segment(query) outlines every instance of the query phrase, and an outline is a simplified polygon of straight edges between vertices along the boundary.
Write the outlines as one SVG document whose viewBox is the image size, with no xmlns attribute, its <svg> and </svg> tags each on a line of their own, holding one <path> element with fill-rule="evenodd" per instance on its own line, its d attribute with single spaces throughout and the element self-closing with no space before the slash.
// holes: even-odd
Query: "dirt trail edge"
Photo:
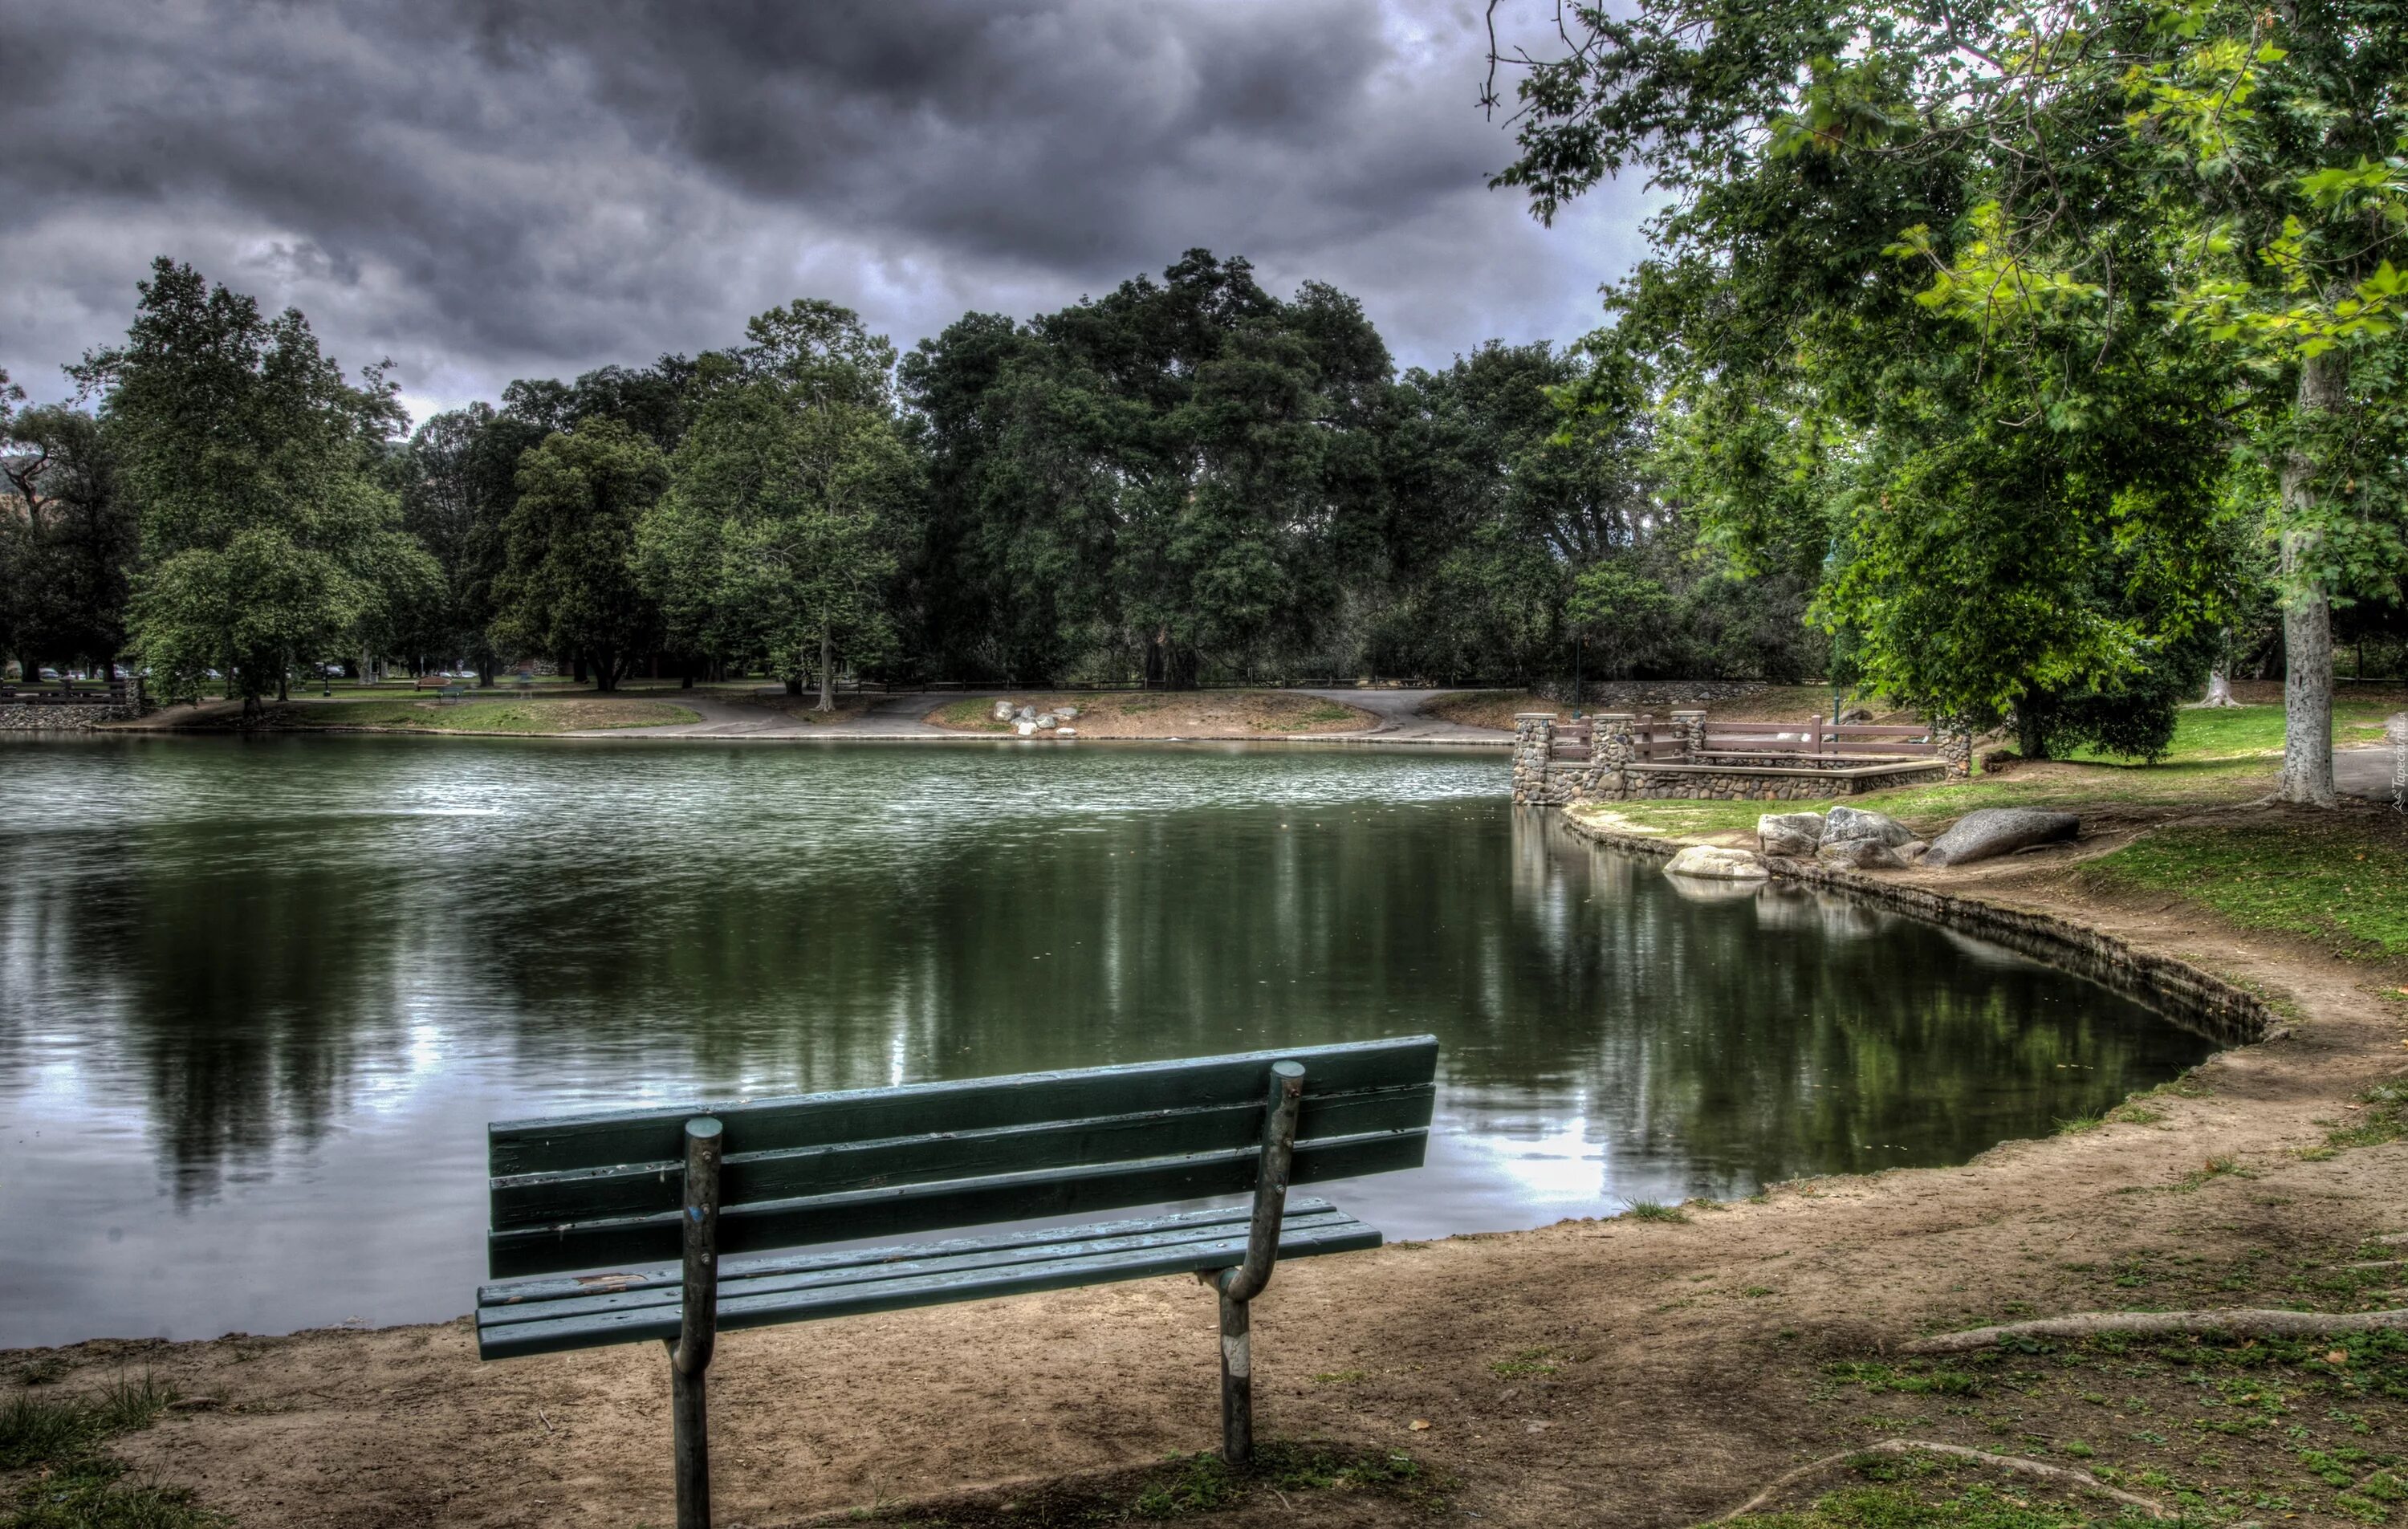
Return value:
<svg viewBox="0 0 2408 1529">
<path fill-rule="evenodd" d="M 2265 936 L 2235 934 L 2182 907 L 2101 905 L 2063 877 L 1994 875 L 1952 892 L 2018 918 L 2107 936 L 2135 979 L 2226 995 L 2229 1022 L 2272 1037 L 2219 1053 L 2179 1086 L 2086 1131 L 2000 1145 L 1963 1167 L 1799 1181 L 1674 1222 L 1621 1218 L 1323 1258 L 1283 1268 L 1257 1307 L 1257 1410 L 1265 1435 L 1404 1450 L 1454 1483 L 1444 1516 L 1518 1525 L 1697 1523 L 1729 1510 L 1799 1465 L 1900 1433 L 2028 1455 L 2059 1431 L 1941 1396 L 1874 1395 L 1832 1379 L 1834 1362 L 1884 1360 L 1921 1335 L 2028 1316 L 2143 1306 L 2276 1306 L 2307 1299 L 2304 1272 L 2343 1266 L 2365 1237 L 2408 1229 L 2408 1147 L 2326 1145 L 2360 1093 L 2408 1066 L 2397 979 Z M 201 1403 L 119 1443 L 121 1453 L 249 1525 L 632 1525 L 671 1521 L 665 1362 L 652 1344 L 480 1366 L 465 1323 L 181 1343 L 93 1342 L 56 1351 L 69 1387 L 144 1369 Z M 725 1336 L 713 1372 L 714 1474 L 723 1524 L 789 1524 L 889 1505 L 1141 1465 L 1215 1443 L 1215 1354 L 1210 1294 L 1189 1280 L 1163 1280 Z M 1257 1495 L 1211 1524 L 1430 1522 L 1429 1509 L 1365 1494 Z M 2408 1447 L 2408 1404 L 2376 1398 L 2358 1415 L 2376 1447 Z M 2102 1411 L 2087 1435 L 2106 1453 L 2160 1435 L 2114 1430 Z"/>
</svg>

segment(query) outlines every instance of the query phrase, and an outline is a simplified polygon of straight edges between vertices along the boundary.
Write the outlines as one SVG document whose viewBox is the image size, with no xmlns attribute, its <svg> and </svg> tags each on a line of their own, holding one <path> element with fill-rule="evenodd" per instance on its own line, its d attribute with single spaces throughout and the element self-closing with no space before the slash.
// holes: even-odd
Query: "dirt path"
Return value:
<svg viewBox="0 0 2408 1529">
<path fill-rule="evenodd" d="M 2057 1422 L 2038 1401 L 1878 1394 L 1831 1379 L 1834 1359 L 1879 1357 L 1924 1328 L 2119 1306 L 2344 1301 L 2318 1284 L 2367 1235 L 2408 1229 L 2408 1148 L 2391 1143 L 2334 1151 L 2322 1146 L 2364 1088 L 2401 1072 L 2408 1021 L 2397 979 L 2208 922 L 2179 907 L 2100 907 L 2048 871 L 1982 882 L 1986 899 L 2074 917 L 2250 987 L 2295 1019 L 2284 1037 L 2221 1054 L 2128 1123 L 1997 1148 L 1965 1167 L 1806 1181 L 1667 1224 L 1623 1218 L 1315 1260 L 1283 1269 L 1256 1309 L 1258 1408 L 1266 1433 L 1406 1450 L 1454 1482 L 1452 1510 L 1514 1525 L 1689 1523 L 1727 1508 L 1798 1463 L 1899 1432 L 2028 1451 L 2079 1425 L 2108 1462 L 2181 1446 L 2088 1413 Z M 250 1525 L 629 1525 L 669 1519 L 665 1361 L 651 1346 L 479 1365 L 465 1322 L 435 1326 L 189 1343 L 92 1343 L 63 1350 L 70 1386 L 140 1368 L 207 1402 L 121 1442 L 122 1452 Z M 769 1525 L 962 1491 L 1139 1465 L 1214 1443 L 1214 1344 L 1210 1296 L 1189 1280 L 1164 1280 L 726 1336 L 713 1371 L 714 1465 L 723 1524 Z M 1210 1522 L 1426 1523 L 1426 1512 L 1369 1496 L 1324 1495 L 1285 1504 L 1263 1498 Z M 2377 1398 L 2348 1417 L 2393 1447 L 2408 1448 L 2408 1403 Z M 2336 1427 L 2301 1408 L 2298 1426 Z"/>
<path fill-rule="evenodd" d="M 999 691 L 907 693 L 874 697 L 861 709 L 834 722 L 813 722 L 776 706 L 727 701 L 682 692 L 676 701 L 701 715 L 697 722 L 650 728 L 624 728 L 577 736 L 738 738 L 761 741 L 842 738 L 957 740 L 981 736 L 925 722 L 930 711 L 960 701 L 991 699 L 1010 693 Z M 1510 746 L 1510 736 L 1422 714 L 1422 708 L 1440 691 L 1330 689 L 1280 693 L 1336 701 L 1369 713 L 1378 721 L 1371 728 L 1338 733 L 1284 736 L 1262 740 L 1287 743 L 1338 742 Z"/>
</svg>

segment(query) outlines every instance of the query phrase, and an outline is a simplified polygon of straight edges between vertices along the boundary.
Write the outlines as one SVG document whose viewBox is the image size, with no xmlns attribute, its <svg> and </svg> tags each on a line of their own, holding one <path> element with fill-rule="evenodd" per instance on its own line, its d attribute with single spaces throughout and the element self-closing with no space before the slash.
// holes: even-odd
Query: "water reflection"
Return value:
<svg viewBox="0 0 2408 1529">
<path fill-rule="evenodd" d="M 1345 1201 L 1399 1236 L 1508 1227 L 1812 1173 L 1951 1161 L 2094 1108 L 2197 1060 L 2206 1044 L 2082 981 L 1965 937 L 1834 898 L 1774 888 L 1676 886 L 1649 863 L 1590 849 L 1503 802 L 1501 758 L 1315 750 L 572 747 L 451 740 L 305 739 L 0 744 L 18 800 L 79 802 L 73 820 L 0 824 L 0 1129 L 19 1169 L 0 1179 L 1 1344 L 117 1333 L 192 1333 L 451 1316 L 480 1267 L 481 1125 L 488 1119 L 659 1099 L 798 1091 L 1433 1031 L 1442 1039 L 1440 1133 L 1430 1171 L 1350 1186 Z"/>
</svg>

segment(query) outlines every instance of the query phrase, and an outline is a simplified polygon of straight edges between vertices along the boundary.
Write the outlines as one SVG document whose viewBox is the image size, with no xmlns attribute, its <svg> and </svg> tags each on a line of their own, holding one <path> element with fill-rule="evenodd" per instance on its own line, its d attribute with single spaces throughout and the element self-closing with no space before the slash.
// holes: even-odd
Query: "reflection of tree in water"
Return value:
<svg viewBox="0 0 2408 1529">
<path fill-rule="evenodd" d="M 1080 813 L 1051 807 L 1004 756 L 334 748 L 172 756 L 194 780 L 273 766 L 282 812 L 338 802 L 319 819 L 162 809 L 151 825 L 78 836 L 72 858 L 6 888 L 9 980 L 37 993 L 36 1023 L 114 1024 L 142 1073 L 151 1123 L 180 1195 L 204 1194 L 282 1141 L 314 1141 L 429 1028 L 448 1067 L 491 1070 L 474 1083 L 567 1108 L 634 1097 L 784 1092 L 1437 1032 L 1453 1107 L 1491 1135 L 1558 1133 L 1576 1119 L 1603 1150 L 1687 1174 L 1701 1192 L 1793 1174 L 1945 1161 L 2097 1107 L 2202 1055 L 2208 1047 L 2094 988 L 1912 922 L 1794 893 L 1673 888 L 1654 865 L 1588 850 L 1541 816 L 1474 799 Z M 1170 784 L 1226 764 L 1209 758 L 1054 755 L 1044 791 L 1075 793 L 1080 772 Z M 1030 809 L 909 822 L 940 777 L 948 793 L 1017 788 Z M 384 803 L 510 803 L 497 817 L 396 816 Z M 1246 771 L 1321 770 L 1317 758 L 1255 755 Z"/>
<path fill-rule="evenodd" d="M 2046 1133 L 2058 1121 L 2089 1113 L 2204 1056 L 2212 1045 L 2103 989 L 1955 934 L 1838 896 L 1776 886 L 1747 890 L 1678 883 L 1651 860 L 1588 849 L 1541 820 L 1518 824 L 1516 903 L 1541 933 L 1535 945 L 1555 967 L 1564 1032 L 1500 1057 L 1506 1072 L 1562 1064 L 1566 1039 L 1584 1038 L 1580 1080 L 1594 1100 L 1590 1119 L 1619 1152 L 1689 1165 L 1695 1193 L 1709 1193 L 1792 1176 L 1959 1161 L 2005 1137 Z M 1586 919 L 1561 919 L 1566 906 L 1585 909 Z"/>
<path fill-rule="evenodd" d="M 75 875 L 52 879 L 47 887 L 77 938 L 44 952 L 42 965 L 75 963 L 102 1011 L 118 1014 L 123 1052 L 143 1077 L 149 1120 L 172 1192 L 179 1201 L 205 1196 L 280 1145 L 316 1142 L 352 1101 L 361 1071 L 388 1065 L 400 1042 L 393 1006 L 389 905 L 359 865 L 330 866 L 312 835 L 301 829 L 195 822 L 91 837 L 65 850 L 82 862 Z M 76 986 L 62 971 L 27 973 L 36 991 L 65 994 Z M 44 916 L 21 906 L 16 917 Z"/>
</svg>

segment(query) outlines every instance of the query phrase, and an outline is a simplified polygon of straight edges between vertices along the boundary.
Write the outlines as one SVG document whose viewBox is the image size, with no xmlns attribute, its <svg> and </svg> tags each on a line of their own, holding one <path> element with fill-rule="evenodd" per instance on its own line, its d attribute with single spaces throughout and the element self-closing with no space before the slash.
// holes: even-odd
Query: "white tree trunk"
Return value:
<svg viewBox="0 0 2408 1529">
<path fill-rule="evenodd" d="M 822 712 L 829 712 L 835 710 L 832 631 L 824 628 L 821 642 L 819 671 L 819 696 L 816 709 Z"/>
<path fill-rule="evenodd" d="M 2241 704 L 2233 697 L 2226 662 L 2220 659 L 2209 676 L 2206 694 L 2199 705 L 2203 707 L 2236 707 Z"/>
<path fill-rule="evenodd" d="M 2285 802 L 2326 807 L 2337 805 L 2332 755 L 2333 653 L 2329 593 L 2321 579 L 2303 573 L 2316 553 L 2320 537 L 2312 522 L 2317 463 L 2303 445 L 2295 445 L 2283 465 L 2281 489 L 2286 526 L 2279 544 L 2286 593 L 2284 626 L 2286 655 L 2286 749 L 2275 795 Z M 2345 352 L 2336 349 L 2303 362 L 2296 410 L 2301 427 L 2344 407 L 2346 375 Z"/>
</svg>

